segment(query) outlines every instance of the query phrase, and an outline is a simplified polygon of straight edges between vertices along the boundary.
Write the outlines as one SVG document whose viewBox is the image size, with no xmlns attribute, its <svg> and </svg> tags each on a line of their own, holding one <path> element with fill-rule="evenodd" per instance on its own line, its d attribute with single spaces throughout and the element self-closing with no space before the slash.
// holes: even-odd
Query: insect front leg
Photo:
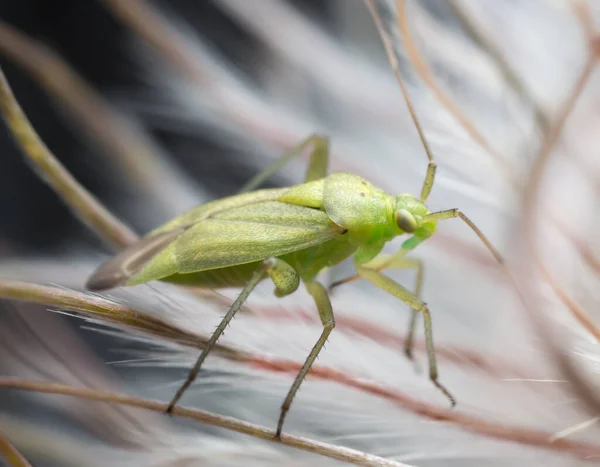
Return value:
<svg viewBox="0 0 600 467">
<path fill-rule="evenodd" d="M 323 330 L 320 336 L 295 379 L 282 405 L 276 433 L 276 437 L 280 438 L 283 425 L 286 415 L 297 392 L 302 382 L 305 378 L 313 363 L 324 346 L 331 332 L 335 326 L 334 316 L 330 300 L 326 290 L 320 283 L 315 281 L 306 283 L 306 287 L 315 302 L 323 326 Z"/>
<path fill-rule="evenodd" d="M 167 413 L 171 413 L 179 400 L 196 378 L 204 361 L 227 326 L 241 307 L 258 283 L 267 275 L 269 276 L 276 286 L 275 293 L 278 296 L 283 296 L 294 292 L 299 287 L 299 277 L 295 270 L 288 264 L 284 261 L 278 258 L 268 258 L 260 264 L 256 271 L 255 271 L 210 338 L 189 374 L 186 380 L 177 392 L 171 401 L 167 409 Z"/>
<path fill-rule="evenodd" d="M 295 158 L 299 156 L 306 147 L 312 144 L 314 144 L 305 178 L 305 182 L 317 180 L 326 176 L 328 172 L 329 156 L 329 141 L 327 137 L 322 135 L 313 134 L 285 153 L 263 171 L 258 174 L 249 181 L 240 189 L 239 193 L 247 192 L 256 189 L 274 174 Z"/>
<path fill-rule="evenodd" d="M 434 346 L 433 342 L 432 323 L 431 315 L 428 307 L 419 297 L 385 275 L 373 269 L 363 266 L 355 265 L 359 275 L 373 284 L 401 300 L 408 305 L 414 310 L 422 314 L 424 318 L 424 326 L 429 368 L 429 376 L 434 385 L 443 392 L 450 401 L 453 407 L 457 402 L 451 394 L 438 380 L 438 372 Z"/>
</svg>

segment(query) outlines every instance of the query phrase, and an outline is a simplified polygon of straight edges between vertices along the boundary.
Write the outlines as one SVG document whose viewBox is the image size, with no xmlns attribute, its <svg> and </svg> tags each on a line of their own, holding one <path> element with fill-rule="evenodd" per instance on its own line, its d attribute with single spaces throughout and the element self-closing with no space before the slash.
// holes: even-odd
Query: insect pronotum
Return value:
<svg viewBox="0 0 600 467">
<path fill-rule="evenodd" d="M 246 184 L 239 194 L 203 204 L 159 227 L 103 264 L 88 280 L 87 289 L 95 291 L 135 285 L 157 280 L 209 288 L 242 286 L 242 291 L 211 336 L 186 380 L 173 397 L 167 409 L 170 413 L 197 376 L 204 361 L 231 320 L 258 283 L 267 277 L 275 284 L 275 296 L 282 297 L 294 293 L 302 282 L 313 299 L 324 328 L 290 388 L 281 408 L 276 434 L 280 438 L 285 417 L 302 382 L 335 326 L 334 314 L 327 289 L 315 279 L 321 271 L 352 256 L 357 274 L 334 283 L 330 288 L 361 278 L 393 295 L 413 309 L 405 347 L 405 354 L 412 359 L 413 334 L 418 313 L 423 314 L 430 380 L 455 406 L 455 399 L 439 381 L 433 341 L 431 316 L 427 304 L 420 299 L 422 276 L 421 262 L 403 257 L 435 233 L 437 221 L 459 217 L 472 229 L 499 262 L 503 259 L 479 229 L 458 208 L 431 213 L 425 204 L 434 184 L 436 167 L 403 82 L 399 79 L 403 94 L 425 148 L 429 162 L 419 199 L 409 194 L 390 195 L 358 176 L 350 173 L 328 173 L 329 143 L 325 136 L 312 135 L 283 155 L 281 159 Z M 304 183 L 292 187 L 255 190 L 266 178 L 311 145 L 312 150 Z M 412 292 L 381 273 L 388 268 L 417 268 L 417 290 Z M 403 234 L 410 235 L 397 253 L 388 257 L 379 255 L 385 243 Z M 397 64 L 391 61 L 397 73 Z"/>
</svg>

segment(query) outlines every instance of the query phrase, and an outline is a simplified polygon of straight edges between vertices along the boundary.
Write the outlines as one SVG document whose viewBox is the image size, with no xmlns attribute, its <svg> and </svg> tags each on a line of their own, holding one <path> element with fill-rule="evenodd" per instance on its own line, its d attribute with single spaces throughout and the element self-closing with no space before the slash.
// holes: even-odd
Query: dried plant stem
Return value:
<svg viewBox="0 0 600 467">
<path fill-rule="evenodd" d="M 128 179 L 133 184 L 141 190 L 157 209 L 161 209 L 168 215 L 180 211 L 182 202 L 192 204 L 196 199 L 196 191 L 188 180 L 186 175 L 175 169 L 160 155 L 150 141 L 141 133 L 121 114 L 107 102 L 80 76 L 72 69 L 56 54 L 42 44 L 26 36 L 8 24 L 0 20 L 0 54 L 5 55 L 33 77 L 41 86 L 67 113 L 73 123 L 83 129 L 91 141 L 95 142 Z M 172 197 L 161 196 L 167 188 L 171 191 Z"/>
<path fill-rule="evenodd" d="M 173 414 L 179 416 L 251 436 L 257 438 L 271 441 L 331 458 L 366 467 L 411 467 L 405 464 L 386 459 L 355 450 L 316 441 L 310 439 L 286 434 L 282 434 L 280 441 L 275 438 L 275 431 L 261 426 L 241 421 L 231 417 L 222 416 L 201 410 L 183 408 L 178 406 L 173 409 Z M 42 393 L 67 395 L 97 401 L 120 404 L 164 413 L 168 405 L 162 402 L 114 393 L 96 391 L 59 384 L 36 382 L 5 377 L 0 377 L 0 387 Z"/>
<path fill-rule="evenodd" d="M 15 447 L 5 435 L 1 430 L 0 432 L 0 457 L 6 462 L 9 467 L 32 467 L 31 465 L 19 451 Z"/>
<path fill-rule="evenodd" d="M 100 297 L 50 286 L 45 286 L 27 282 L 0 279 L 0 298 L 37 303 L 76 313 L 90 319 L 96 319 L 124 326 L 174 343 L 178 345 L 194 348 L 203 348 L 206 338 L 182 329 L 151 315 Z M 503 363 L 468 350 L 454 347 L 448 348 L 441 346 L 436 350 L 440 358 L 458 365 L 472 365 L 492 376 L 504 378 L 508 377 L 519 378 L 535 378 L 530 371 L 507 362 Z M 341 315 L 336 321 L 337 327 L 341 332 L 357 333 L 385 345 L 402 347 L 404 337 L 367 321 Z M 272 320 L 297 319 L 318 323 L 318 319 L 314 314 L 297 309 L 290 313 L 284 313 L 278 308 L 262 307 L 254 313 L 258 317 Z M 234 361 L 246 360 L 249 356 L 219 343 L 217 353 L 222 357 Z M 425 349 L 425 344 L 418 339 L 415 344 L 415 349 Z"/>
<path fill-rule="evenodd" d="M 60 288 L 19 281 L 0 279 L 0 298 L 37 303 L 81 314 L 87 318 L 99 320 L 153 335 L 177 344 L 195 348 L 202 348 L 207 339 L 179 328 L 165 321 L 134 309 L 103 298 Z M 235 360 L 241 358 L 237 352 L 225 346 L 218 344 L 215 348 L 215 352 L 228 359 Z"/>
<path fill-rule="evenodd" d="M 121 247 L 136 241 L 137 235 L 115 217 L 94 197 L 72 177 L 46 146 L 35 131 L 16 100 L 2 71 L 0 69 L 0 106 L 5 120 L 17 143 L 40 176 L 44 180 L 52 187 L 78 218 L 99 236 L 103 240 L 109 244 Z"/>
</svg>

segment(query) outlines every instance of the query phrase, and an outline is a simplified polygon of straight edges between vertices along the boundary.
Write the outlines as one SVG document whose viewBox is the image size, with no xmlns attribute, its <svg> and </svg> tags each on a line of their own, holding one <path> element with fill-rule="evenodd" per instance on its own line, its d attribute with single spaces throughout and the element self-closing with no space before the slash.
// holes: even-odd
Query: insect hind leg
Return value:
<svg viewBox="0 0 600 467">
<path fill-rule="evenodd" d="M 295 379 L 282 405 L 276 433 L 276 438 L 280 438 L 285 418 L 295 396 L 301 384 L 324 345 L 335 326 L 335 321 L 333 311 L 329 297 L 325 288 L 318 281 L 306 282 L 306 287 L 315 302 L 323 327 L 323 331 L 305 361 Z"/>
<path fill-rule="evenodd" d="M 299 287 L 299 277 L 296 271 L 286 262 L 278 258 L 269 258 L 262 262 L 246 284 L 237 298 L 221 321 L 208 341 L 189 374 L 186 380 L 178 390 L 172 399 L 166 411 L 170 414 L 179 400 L 195 380 L 203 363 L 217 341 L 240 308 L 257 285 L 262 280 L 268 275 L 276 286 L 275 293 L 278 297 L 293 293 Z"/>
</svg>

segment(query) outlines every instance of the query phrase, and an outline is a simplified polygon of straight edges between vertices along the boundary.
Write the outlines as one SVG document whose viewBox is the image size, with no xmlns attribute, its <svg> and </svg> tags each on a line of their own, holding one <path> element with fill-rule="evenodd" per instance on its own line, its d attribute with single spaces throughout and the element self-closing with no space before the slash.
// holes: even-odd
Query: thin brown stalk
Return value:
<svg viewBox="0 0 600 467">
<path fill-rule="evenodd" d="M 472 123 L 470 119 L 466 116 L 441 87 L 437 82 L 432 71 L 421 55 L 413 41 L 410 33 L 406 16 L 404 0 L 396 0 L 397 17 L 397 21 L 409 59 L 414 66 L 419 76 L 429 88 L 440 103 L 462 126 L 474 141 L 496 160 L 496 161 L 507 173 L 512 181 L 514 179 L 514 172 L 506 159 L 491 147 L 487 141 Z"/>
<path fill-rule="evenodd" d="M 37 303 L 67 311 L 78 313 L 88 318 L 100 320 L 149 334 L 185 346 L 196 348 L 203 348 L 207 339 L 179 328 L 159 318 L 137 310 L 100 297 L 54 287 L 19 281 L 0 279 L 0 298 Z M 235 360 L 239 358 L 237 352 L 223 345 L 216 345 L 215 351 L 224 357 Z"/>
<path fill-rule="evenodd" d="M 595 54 L 591 53 L 588 58 L 581 73 L 578 78 L 568 98 L 562 107 L 555 121 L 549 130 L 540 147 L 535 157 L 524 192 L 523 199 L 523 215 L 525 219 L 529 219 L 536 200 L 536 195 L 552 151 L 562 132 L 564 126 L 568 118 L 571 114 L 589 79 L 596 67 L 597 63 L 597 58 Z"/>
<path fill-rule="evenodd" d="M 41 304 L 73 312 L 88 318 L 102 320 L 134 329 L 186 347 L 203 348 L 207 338 L 186 331 L 148 314 L 99 297 L 50 286 L 46 286 L 25 282 L 5 280 L 0 280 L 0 298 Z M 473 365 L 491 375 L 501 377 L 533 377 L 530 371 L 516 367 L 508 362 L 502 363 L 496 359 L 492 361 L 478 353 L 456 347 L 448 348 L 441 346 L 437 349 L 438 358 L 460 365 Z M 341 316 L 336 321 L 336 328 L 341 332 L 357 333 L 386 345 L 403 347 L 404 336 L 393 333 L 386 329 L 369 322 L 351 317 Z M 292 318 L 292 313 L 285 313 L 266 306 L 254 312 L 257 316 L 272 319 Z M 221 345 L 219 354 L 223 357 L 235 361 L 249 358 L 245 354 Z M 319 322 L 316 314 L 294 309 L 293 319 L 302 319 L 315 323 Z M 417 338 L 414 348 L 424 350 L 424 343 Z"/>
<path fill-rule="evenodd" d="M 77 217 L 104 241 L 112 246 L 122 247 L 136 241 L 137 235 L 114 216 L 70 174 L 51 152 L 37 134 L 15 98 L 9 85 L 2 71 L 0 69 L 0 107 L 4 118 L 13 135 L 15 140 L 40 176 L 44 180 L 52 187 Z"/>
<path fill-rule="evenodd" d="M 496 64 L 498 69 L 502 74 L 504 78 L 525 102 L 529 104 L 533 111 L 538 126 L 545 134 L 550 124 L 550 120 L 547 114 L 544 112 L 530 92 L 526 84 L 502 51 L 497 42 L 487 34 L 487 32 L 478 20 L 468 11 L 465 2 L 460 2 L 456 0 L 450 0 L 448 5 L 469 35 L 488 55 Z"/>
<path fill-rule="evenodd" d="M 0 432 L 0 457 L 6 462 L 9 467 L 32 467 L 30 463 L 26 459 L 17 449 L 4 434 L 1 430 Z"/>
<path fill-rule="evenodd" d="M 188 182 L 185 175 L 177 171 L 165 161 L 145 137 L 132 126 L 129 121 L 106 101 L 58 55 L 43 44 L 28 37 L 10 25 L 0 20 L 0 54 L 4 55 L 32 76 L 41 86 L 66 112 L 72 123 L 81 128 L 85 133 L 122 172 L 130 182 L 138 187 L 156 207 L 162 208 L 167 215 L 181 210 L 181 199 L 164 198 L 157 188 L 167 186 L 187 202 L 191 203 L 196 197 L 194 189 Z"/>
<path fill-rule="evenodd" d="M 268 428 L 246 422 L 230 417 L 222 416 L 203 410 L 183 408 L 178 406 L 173 409 L 173 415 L 191 419 L 199 422 L 245 434 L 256 438 L 270 441 L 327 457 L 366 467 L 410 467 L 408 465 L 355 450 L 325 443 L 298 436 L 282 434 L 280 441 L 275 438 L 275 431 Z M 96 391 L 59 384 L 36 382 L 5 377 L 0 377 L 0 387 L 43 393 L 66 395 L 83 398 L 89 400 L 120 404 L 164 413 L 168 404 L 157 401 L 114 393 Z"/>
</svg>

